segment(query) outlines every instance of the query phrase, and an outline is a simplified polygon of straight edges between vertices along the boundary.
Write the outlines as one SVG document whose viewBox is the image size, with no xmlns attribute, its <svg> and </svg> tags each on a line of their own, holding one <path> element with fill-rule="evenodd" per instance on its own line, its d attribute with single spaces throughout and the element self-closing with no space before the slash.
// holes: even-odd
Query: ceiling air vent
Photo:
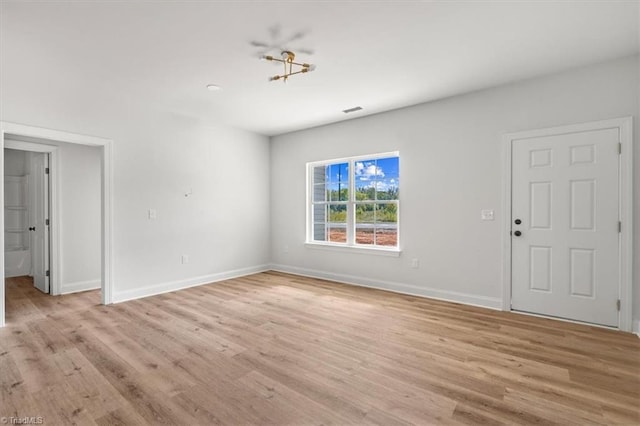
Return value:
<svg viewBox="0 0 640 426">
<path fill-rule="evenodd" d="M 363 108 L 359 106 L 358 106 L 343 110 L 343 113 L 347 113 L 346 114 L 362 110 Z"/>
</svg>

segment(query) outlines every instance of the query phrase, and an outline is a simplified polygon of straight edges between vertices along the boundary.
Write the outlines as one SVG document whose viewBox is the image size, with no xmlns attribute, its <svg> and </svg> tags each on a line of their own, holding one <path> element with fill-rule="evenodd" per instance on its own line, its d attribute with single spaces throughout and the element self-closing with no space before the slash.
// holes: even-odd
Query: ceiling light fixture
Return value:
<svg viewBox="0 0 640 426">
<path fill-rule="evenodd" d="M 212 91 L 218 91 L 222 89 L 220 86 L 213 84 L 209 84 L 205 87 L 209 90 Z"/>
<path fill-rule="evenodd" d="M 262 56 L 261 59 L 269 61 L 281 62 L 284 66 L 284 75 L 277 75 L 269 78 L 269 81 L 274 81 L 282 79 L 285 83 L 289 77 L 296 74 L 305 73 L 315 70 L 315 65 L 304 63 L 300 63 L 294 62 L 295 56 L 294 52 L 288 51 L 282 51 L 281 54 L 282 59 L 277 58 L 269 55 Z M 298 71 L 293 72 L 293 65 L 301 67 Z"/>
</svg>

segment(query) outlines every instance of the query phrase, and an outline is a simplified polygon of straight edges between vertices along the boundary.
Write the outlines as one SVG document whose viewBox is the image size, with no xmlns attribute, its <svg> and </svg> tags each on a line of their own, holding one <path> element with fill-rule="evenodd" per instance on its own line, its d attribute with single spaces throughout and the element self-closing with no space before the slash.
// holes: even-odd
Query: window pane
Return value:
<svg viewBox="0 0 640 426">
<path fill-rule="evenodd" d="M 347 242 L 346 231 L 346 224 L 332 224 L 329 228 L 329 241 L 334 242 L 345 243 Z"/>
<path fill-rule="evenodd" d="M 378 200 L 394 200 L 398 199 L 399 175 L 399 157 L 390 157 L 388 158 L 379 158 L 376 163 L 379 170 L 381 171 L 376 181 L 377 197 Z"/>
<path fill-rule="evenodd" d="M 356 219 L 356 223 L 364 223 L 375 224 L 375 212 L 376 204 L 372 203 L 359 203 L 355 205 Z"/>
<path fill-rule="evenodd" d="M 325 204 L 312 204 L 313 224 L 313 239 L 316 241 L 327 241 L 327 214 L 328 206 Z"/>
<path fill-rule="evenodd" d="M 356 193 L 355 195 L 356 201 L 371 201 L 375 200 L 376 193 L 375 188 L 372 184 L 375 185 L 375 182 L 366 181 L 364 182 L 360 181 L 356 181 Z"/>
<path fill-rule="evenodd" d="M 317 166 L 313 168 L 313 177 L 312 194 L 314 202 L 318 202 L 327 201 L 329 197 L 327 192 L 326 194 L 326 190 L 328 179 L 327 173 L 328 167 L 323 165 L 324 166 Z"/>
<path fill-rule="evenodd" d="M 397 224 L 397 205 L 393 203 L 380 203 L 376 205 L 376 211 L 375 218 L 377 224 L 384 223 L 388 223 Z"/>
<path fill-rule="evenodd" d="M 327 221 L 327 205 L 322 203 L 320 204 L 312 204 L 313 222 L 316 223 L 326 223 Z"/>
<path fill-rule="evenodd" d="M 338 163 L 327 166 L 327 173 L 328 177 L 327 186 L 327 190 L 330 194 L 330 201 L 347 201 L 349 196 L 348 195 L 349 180 L 348 169 L 348 163 Z"/>
<path fill-rule="evenodd" d="M 314 223 L 313 226 L 313 237 L 314 241 L 326 241 L 326 224 L 324 223 Z"/>
<path fill-rule="evenodd" d="M 355 176 L 356 198 L 357 201 L 370 200 L 375 200 L 375 188 L 376 176 L 379 171 L 377 168 L 375 160 L 364 160 L 355 162 Z"/>
<path fill-rule="evenodd" d="M 382 201 L 387 200 L 399 200 L 399 181 L 396 177 L 396 179 L 390 179 L 386 182 L 377 182 L 378 188 L 377 195 L 377 199 Z"/>
<path fill-rule="evenodd" d="M 336 223 L 346 223 L 347 215 L 347 205 L 329 205 L 329 222 Z"/>
<path fill-rule="evenodd" d="M 356 205 L 356 235 L 356 243 L 360 244 L 390 246 L 397 246 L 397 205 L 394 203 L 362 203 Z"/>
<path fill-rule="evenodd" d="M 326 192 L 329 194 L 329 201 L 348 201 L 348 184 L 341 182 L 337 183 L 332 183 L 331 189 Z"/>
<path fill-rule="evenodd" d="M 388 203 L 382 204 L 383 203 L 376 205 L 375 245 L 388 246 L 397 246 L 397 205 L 393 203 Z"/>
<path fill-rule="evenodd" d="M 346 243 L 347 227 L 346 221 L 347 219 L 347 206 L 342 204 L 340 205 L 329 205 L 329 241 L 336 242 Z"/>
<path fill-rule="evenodd" d="M 355 238 L 357 244 L 374 244 L 374 237 L 376 204 L 372 203 L 365 203 L 355 205 L 356 217 L 356 227 Z"/>
<path fill-rule="evenodd" d="M 375 239 L 376 245 L 385 246 L 397 246 L 397 229 L 380 228 L 376 228 L 375 235 Z"/>
<path fill-rule="evenodd" d="M 394 200 L 398 199 L 398 193 L 399 175 L 398 171 L 399 161 L 398 157 L 383 158 L 359 161 L 355 163 L 356 201 L 376 200 Z"/>
<path fill-rule="evenodd" d="M 328 180 L 327 177 L 326 166 L 322 165 L 324 166 L 317 166 L 313 168 L 313 181 L 314 185 L 317 184 L 323 184 Z"/>
<path fill-rule="evenodd" d="M 327 195 L 325 191 L 325 185 L 326 184 L 323 183 L 319 184 L 314 184 L 313 187 L 313 201 L 316 202 L 322 202 L 327 200 Z"/>
</svg>

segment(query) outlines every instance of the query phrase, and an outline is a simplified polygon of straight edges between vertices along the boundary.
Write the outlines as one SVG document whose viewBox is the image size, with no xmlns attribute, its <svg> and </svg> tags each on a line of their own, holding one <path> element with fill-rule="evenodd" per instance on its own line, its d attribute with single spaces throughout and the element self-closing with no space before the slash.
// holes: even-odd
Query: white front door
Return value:
<svg viewBox="0 0 640 426">
<path fill-rule="evenodd" d="M 619 272 L 619 136 L 618 128 L 595 130 L 541 137 L 514 140 L 512 147 L 512 309 L 610 326 L 618 326 Z"/>
<path fill-rule="evenodd" d="M 34 282 L 34 286 L 41 291 L 45 293 L 49 293 L 49 227 L 48 221 L 49 213 L 49 174 L 45 172 L 49 166 L 49 155 L 44 153 L 33 153 L 31 166 L 32 186 L 31 204 L 30 208 L 31 214 L 30 228 L 31 234 L 32 266 Z"/>
</svg>

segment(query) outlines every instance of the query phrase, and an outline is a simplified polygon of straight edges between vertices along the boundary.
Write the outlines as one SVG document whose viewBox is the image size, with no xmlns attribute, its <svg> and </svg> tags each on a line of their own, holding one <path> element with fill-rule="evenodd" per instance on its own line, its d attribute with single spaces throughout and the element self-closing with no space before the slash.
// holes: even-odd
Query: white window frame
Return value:
<svg viewBox="0 0 640 426">
<path fill-rule="evenodd" d="M 400 193 L 397 200 L 380 200 L 356 201 L 356 192 L 355 165 L 358 161 L 373 160 L 383 158 L 396 157 L 401 158 L 398 151 L 332 159 L 306 163 L 306 170 L 307 187 L 306 200 L 306 246 L 310 248 L 344 250 L 357 252 L 397 256 L 401 253 L 400 230 Z M 313 189 L 314 182 L 313 173 L 314 167 L 332 165 L 339 163 L 348 163 L 348 200 L 343 204 L 347 206 L 347 243 L 314 240 L 313 203 Z M 392 203 L 397 205 L 397 246 L 388 246 L 357 244 L 355 232 L 355 210 L 356 204 L 369 203 Z M 400 181 L 400 170 L 398 170 L 398 178 Z"/>
</svg>

